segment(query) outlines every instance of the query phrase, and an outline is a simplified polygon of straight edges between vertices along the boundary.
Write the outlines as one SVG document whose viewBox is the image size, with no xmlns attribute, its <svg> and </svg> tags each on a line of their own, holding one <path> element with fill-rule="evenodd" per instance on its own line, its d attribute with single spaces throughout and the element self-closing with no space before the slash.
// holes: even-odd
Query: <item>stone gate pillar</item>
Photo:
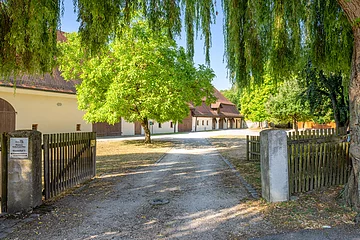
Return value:
<svg viewBox="0 0 360 240">
<path fill-rule="evenodd" d="M 260 149 L 261 171 L 262 195 L 267 201 L 271 202 L 275 202 L 288 201 L 289 199 L 288 165 L 287 146 L 287 136 L 285 131 L 281 130 L 265 130 L 260 132 Z"/>
<path fill-rule="evenodd" d="M 41 137 L 41 133 L 37 131 L 27 130 L 18 130 L 8 134 L 8 200 L 7 198 L 8 206 L 8 213 L 12 213 L 29 210 L 42 204 L 42 153 L 41 146 L 42 142 Z"/>
</svg>

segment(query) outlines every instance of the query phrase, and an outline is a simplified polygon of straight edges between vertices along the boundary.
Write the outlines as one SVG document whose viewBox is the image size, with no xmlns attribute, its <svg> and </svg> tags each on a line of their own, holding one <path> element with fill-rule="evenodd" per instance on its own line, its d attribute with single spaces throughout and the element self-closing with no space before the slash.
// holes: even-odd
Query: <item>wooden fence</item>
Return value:
<svg viewBox="0 0 360 240">
<path fill-rule="evenodd" d="M 260 161 L 260 136 L 251 136 L 247 135 L 246 141 L 248 142 L 246 143 L 247 149 L 247 160 L 250 161 Z"/>
<path fill-rule="evenodd" d="M 43 137 L 44 161 L 44 185 L 45 199 L 48 199 L 57 195 L 63 191 L 89 179 L 95 176 L 96 137 L 96 133 L 90 132 L 88 133 L 72 133 L 50 134 L 44 134 Z"/>
<path fill-rule="evenodd" d="M 288 132 L 288 146 L 289 178 L 289 193 L 305 192 L 324 187 L 345 184 L 349 176 L 351 165 L 351 161 L 349 157 L 349 148 L 350 144 L 347 140 L 347 136 L 344 130 L 337 132 L 333 129 L 320 129 L 316 130 L 308 130 L 296 132 Z M 260 136 L 247 136 L 247 160 L 260 160 Z"/>
<path fill-rule="evenodd" d="M 351 163 L 349 157 L 349 147 L 350 143 L 346 141 L 348 136 L 335 133 L 334 129 L 322 129 L 320 130 L 304 131 L 297 134 L 291 132 L 288 136 L 288 150 L 289 172 L 289 193 L 291 194 L 297 192 L 305 192 L 324 187 L 346 184 L 349 175 Z"/>
</svg>

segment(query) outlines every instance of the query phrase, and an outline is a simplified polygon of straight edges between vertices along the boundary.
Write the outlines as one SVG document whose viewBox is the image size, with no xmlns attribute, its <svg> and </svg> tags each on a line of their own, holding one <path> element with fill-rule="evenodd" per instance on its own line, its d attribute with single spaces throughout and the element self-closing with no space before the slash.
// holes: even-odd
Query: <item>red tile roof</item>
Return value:
<svg viewBox="0 0 360 240">
<path fill-rule="evenodd" d="M 236 106 L 225 97 L 215 88 L 214 89 L 214 95 L 217 99 L 216 102 L 209 105 L 206 105 L 204 101 L 203 101 L 201 106 L 196 106 L 194 110 L 192 111 L 194 117 L 214 117 L 239 118 L 243 116 L 239 113 L 239 112 Z M 219 112 L 218 114 L 218 110 L 219 108 Z"/>
<path fill-rule="evenodd" d="M 37 90 L 48 91 L 63 93 L 76 94 L 76 90 L 75 86 L 80 82 L 78 81 L 65 81 L 63 77 L 60 75 L 60 71 L 57 69 L 55 69 L 52 74 L 47 74 L 38 76 L 32 75 L 25 75 L 16 79 L 12 78 L 4 80 L 0 80 L 0 86 L 13 87 L 15 84 L 17 88 L 21 88 Z"/>
<path fill-rule="evenodd" d="M 65 32 L 58 30 L 57 33 L 57 41 L 60 42 L 66 42 L 67 40 L 67 38 L 65 36 Z"/>
</svg>

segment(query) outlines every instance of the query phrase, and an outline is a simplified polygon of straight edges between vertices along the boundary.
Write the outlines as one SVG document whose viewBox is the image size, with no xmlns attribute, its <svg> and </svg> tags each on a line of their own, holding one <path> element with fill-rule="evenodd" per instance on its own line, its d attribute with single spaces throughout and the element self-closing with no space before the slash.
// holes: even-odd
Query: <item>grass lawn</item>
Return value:
<svg viewBox="0 0 360 240">
<path fill-rule="evenodd" d="M 97 142 L 97 148 L 96 175 L 101 176 L 105 174 L 109 174 L 126 172 L 130 170 L 135 168 L 147 166 L 154 163 L 164 154 L 171 149 L 174 143 L 166 141 L 159 141 L 153 140 L 151 144 L 144 144 L 142 140 L 136 140 L 132 141 L 103 141 Z"/>
<path fill-rule="evenodd" d="M 276 228 L 287 230 L 321 228 L 325 226 L 333 227 L 338 225 L 349 224 L 354 224 L 354 220 L 356 212 L 347 207 L 345 207 L 338 196 L 342 189 L 342 186 L 338 186 L 314 191 L 307 193 L 297 194 L 298 199 L 293 201 L 278 203 L 267 203 L 264 199 L 248 201 L 249 206 L 254 207 L 264 213 L 264 217 L 272 223 Z M 260 161 L 246 161 L 246 136 L 217 136 L 208 140 L 218 149 L 220 153 L 234 165 L 240 173 L 257 191 L 261 197 L 261 184 Z"/>
</svg>

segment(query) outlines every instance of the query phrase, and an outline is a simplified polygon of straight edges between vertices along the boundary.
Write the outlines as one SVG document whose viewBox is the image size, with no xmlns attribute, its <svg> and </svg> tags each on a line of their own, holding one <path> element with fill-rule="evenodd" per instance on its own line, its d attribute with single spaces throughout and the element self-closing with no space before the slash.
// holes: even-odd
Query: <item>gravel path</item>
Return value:
<svg viewBox="0 0 360 240">
<path fill-rule="evenodd" d="M 151 167 L 139 169 L 121 176 L 108 176 L 94 180 L 80 189 L 56 202 L 51 212 L 35 214 L 35 219 L 24 224 L 16 231 L 7 236 L 11 239 L 208 239 L 244 239 L 253 234 L 270 233 L 274 231 L 263 220 L 257 211 L 247 207 L 246 200 L 250 196 L 234 173 L 224 162 L 216 150 L 210 145 L 206 139 L 184 139 L 174 148 L 157 164 Z M 152 206 L 151 202 L 158 203 L 163 199 L 167 204 Z"/>
</svg>

